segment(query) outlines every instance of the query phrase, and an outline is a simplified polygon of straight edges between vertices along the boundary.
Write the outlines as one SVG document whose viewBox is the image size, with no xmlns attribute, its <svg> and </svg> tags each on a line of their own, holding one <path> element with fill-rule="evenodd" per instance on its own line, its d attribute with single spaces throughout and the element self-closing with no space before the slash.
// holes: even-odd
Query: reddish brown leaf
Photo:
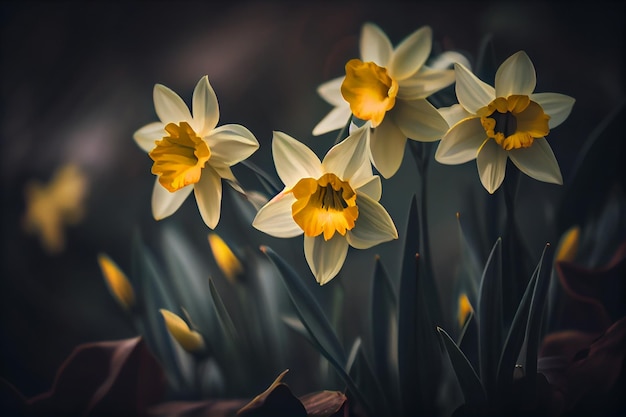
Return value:
<svg viewBox="0 0 626 417">
<path fill-rule="evenodd" d="M 321 392 L 310 393 L 303 396 L 299 397 L 306 410 L 308 417 L 347 417 L 348 415 L 347 397 L 343 393 L 336 391 L 319 391 Z"/>
<path fill-rule="evenodd" d="M 27 400 L 26 406 L 28 411 L 34 413 L 83 415 L 92 414 L 141 414 L 147 406 L 161 399 L 165 386 L 164 374 L 159 364 L 149 351 L 141 336 L 125 340 L 89 343 L 78 346 L 60 367 L 51 390 Z"/>
</svg>

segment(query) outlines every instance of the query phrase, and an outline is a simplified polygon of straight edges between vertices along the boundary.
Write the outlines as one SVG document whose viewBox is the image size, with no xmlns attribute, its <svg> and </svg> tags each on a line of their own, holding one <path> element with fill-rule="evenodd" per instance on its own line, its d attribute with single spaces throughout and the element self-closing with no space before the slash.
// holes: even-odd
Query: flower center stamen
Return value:
<svg viewBox="0 0 626 417">
<path fill-rule="evenodd" d="M 549 132 L 548 122 L 551 117 L 544 113 L 543 109 L 538 103 L 531 101 L 529 97 L 524 95 L 512 95 L 505 98 L 500 96 L 478 111 L 482 125 L 488 137 L 493 139 L 505 150 L 517 149 L 530 147 L 536 139 L 546 136 Z"/>
<path fill-rule="evenodd" d="M 165 130 L 169 135 L 156 142 L 156 147 L 148 154 L 154 162 L 152 169 L 152 173 L 159 176 L 158 180 L 160 184 L 170 192 L 176 191 L 188 185 L 196 183 L 200 180 L 202 169 L 210 158 L 211 152 L 206 142 L 199 137 L 187 122 L 181 122 L 178 124 L 170 123 L 165 126 Z"/>
<path fill-rule="evenodd" d="M 292 189 L 296 201 L 292 206 L 292 215 L 294 220 L 302 229 L 306 236 L 314 237 L 323 233 L 324 238 L 327 242 L 337 232 L 343 236 L 347 231 L 352 229 L 358 216 L 358 208 L 356 204 L 356 194 L 348 183 L 339 179 L 335 174 L 327 173 L 316 180 L 312 178 L 302 178 Z"/>
<path fill-rule="evenodd" d="M 386 68 L 379 66 L 372 62 L 363 62 L 358 59 L 352 59 L 345 65 L 346 76 L 341 86 L 341 92 L 343 97 L 350 105 L 352 113 L 358 118 L 364 120 L 370 120 L 373 128 L 381 124 L 385 116 L 386 112 L 390 110 L 394 107 L 396 98 L 398 91 L 398 83 L 388 75 Z"/>
</svg>

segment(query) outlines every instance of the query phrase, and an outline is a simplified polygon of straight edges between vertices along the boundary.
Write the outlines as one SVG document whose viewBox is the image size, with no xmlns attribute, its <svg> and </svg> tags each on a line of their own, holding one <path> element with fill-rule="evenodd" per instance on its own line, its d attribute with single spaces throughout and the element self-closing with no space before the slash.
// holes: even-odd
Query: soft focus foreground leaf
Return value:
<svg viewBox="0 0 626 417">
<path fill-rule="evenodd" d="M 380 381 L 382 386 L 386 388 L 388 399 L 392 404 L 398 404 L 399 400 L 398 371 L 398 302 L 390 279 L 378 256 L 377 258 L 372 282 L 370 316 L 373 360 L 374 364 L 374 370 Z"/>
<path fill-rule="evenodd" d="M 159 310 L 163 308 L 172 311 L 178 311 L 178 305 L 172 297 L 173 291 L 170 286 L 170 282 L 166 280 L 151 252 L 145 247 L 138 233 L 133 235 L 132 254 L 132 277 L 136 280 L 138 291 L 141 295 L 141 303 L 139 307 L 137 324 L 141 333 L 145 337 L 148 344 L 163 365 L 174 390 L 180 390 L 185 384 L 185 378 L 178 365 L 180 361 Z"/>
<path fill-rule="evenodd" d="M 27 414 L 40 415 L 140 415 L 145 411 L 146 407 L 161 399 L 165 389 L 163 372 L 157 361 L 149 351 L 141 337 L 116 341 L 88 343 L 78 346 L 59 368 L 51 390 L 30 399 L 25 403 Z"/>
<path fill-rule="evenodd" d="M 264 245 L 261 249 L 277 268 L 284 283 L 301 321 L 319 348 L 322 355 L 328 359 L 343 380 L 356 397 L 359 402 L 363 404 L 366 409 L 372 410 L 370 403 L 362 394 L 352 379 L 345 370 L 346 359 L 344 351 L 336 335 L 318 302 L 303 283 L 297 273 L 276 252 Z"/>
<path fill-rule="evenodd" d="M 408 219 L 402 270 L 400 279 L 398 327 L 398 360 L 401 400 L 404 414 L 409 415 L 428 413 L 436 413 L 436 404 L 437 392 L 441 375 L 442 358 L 435 327 L 431 322 L 425 298 L 439 296 L 435 294 L 426 294 L 418 272 L 420 261 L 418 253 L 419 238 L 418 227 L 417 202 L 413 197 Z"/>
<path fill-rule="evenodd" d="M 467 405 L 474 406 L 484 405 L 486 402 L 486 394 L 479 378 L 471 364 L 460 349 L 444 329 L 437 328 L 438 331 L 444 344 L 460 385 Z"/>
<path fill-rule="evenodd" d="M 501 350 L 502 330 L 502 308 L 501 304 L 502 292 L 502 250 L 501 239 L 498 239 L 494 245 L 488 259 L 482 276 L 477 311 L 479 334 L 479 349 L 480 377 L 488 395 L 491 395 L 495 386 L 497 367 Z"/>
<path fill-rule="evenodd" d="M 597 127 L 589 136 L 578 155 L 570 179 L 565 181 L 565 188 L 557 219 L 557 232 L 560 236 L 571 224 L 583 224 L 590 212 L 598 210 L 598 205 L 604 201 L 609 190 L 616 183 L 621 182 L 623 190 L 625 174 L 624 169 L 623 122 L 626 118 L 626 101 L 622 101 Z"/>
</svg>

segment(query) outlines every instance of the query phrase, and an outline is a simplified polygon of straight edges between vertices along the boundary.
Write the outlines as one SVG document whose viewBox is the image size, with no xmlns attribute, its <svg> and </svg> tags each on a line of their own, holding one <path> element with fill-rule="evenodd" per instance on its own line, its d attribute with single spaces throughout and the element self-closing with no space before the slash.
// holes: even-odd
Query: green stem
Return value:
<svg viewBox="0 0 626 417">
<path fill-rule="evenodd" d="M 345 124 L 338 134 L 334 142 L 334 144 L 336 144 L 340 142 L 346 137 L 346 132 L 350 131 L 349 130 L 350 125 L 352 121 L 352 114 L 348 119 L 347 123 Z"/>
</svg>

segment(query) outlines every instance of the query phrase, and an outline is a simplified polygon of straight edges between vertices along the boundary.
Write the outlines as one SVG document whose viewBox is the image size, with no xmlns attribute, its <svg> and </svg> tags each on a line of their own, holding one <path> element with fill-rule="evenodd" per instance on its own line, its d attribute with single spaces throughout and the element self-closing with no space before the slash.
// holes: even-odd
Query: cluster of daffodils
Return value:
<svg viewBox="0 0 626 417">
<path fill-rule="evenodd" d="M 524 173 L 541 181 L 562 184 L 562 178 L 558 164 L 545 136 L 568 117 L 574 102 L 571 97 L 554 93 L 533 93 L 536 83 L 534 67 L 525 52 L 518 52 L 506 60 L 496 72 L 495 88 L 479 80 L 465 64 L 457 62 L 452 70 L 426 65 L 432 46 L 432 30 L 428 27 L 420 28 L 394 47 L 383 31 L 374 24 L 363 25 L 360 40 L 360 59 L 351 59 L 345 66 L 345 75 L 322 84 L 317 93 L 335 108 L 315 126 L 312 133 L 317 136 L 339 129 L 353 121 L 350 135 L 329 150 L 322 161 L 304 144 L 282 132 L 273 132 L 272 149 L 276 171 L 285 188 L 259 209 L 252 226 L 268 234 L 282 239 L 304 235 L 304 253 L 311 271 L 320 284 L 326 284 L 340 272 L 350 246 L 361 250 L 399 237 L 393 220 L 380 204 L 382 185 L 372 166 L 385 178 L 393 177 L 401 165 L 407 139 L 425 142 L 440 141 L 434 158 L 442 164 L 460 164 L 476 159 L 481 182 L 489 193 L 495 192 L 503 182 L 508 157 Z M 223 179 L 238 190 L 243 191 L 229 167 L 250 157 L 260 146 L 251 131 L 240 125 L 217 126 L 220 113 L 216 96 L 206 76 L 196 86 L 192 98 L 193 115 L 179 95 L 161 84 L 154 87 L 154 105 L 160 121 L 146 125 L 135 133 L 134 140 L 154 161 L 151 172 L 157 176 L 153 191 L 152 208 L 155 219 L 162 219 L 174 213 L 193 189 L 200 213 L 208 227 L 215 228 L 219 220 Z M 457 105 L 438 110 L 426 99 L 432 94 L 456 82 Z"/>
</svg>

